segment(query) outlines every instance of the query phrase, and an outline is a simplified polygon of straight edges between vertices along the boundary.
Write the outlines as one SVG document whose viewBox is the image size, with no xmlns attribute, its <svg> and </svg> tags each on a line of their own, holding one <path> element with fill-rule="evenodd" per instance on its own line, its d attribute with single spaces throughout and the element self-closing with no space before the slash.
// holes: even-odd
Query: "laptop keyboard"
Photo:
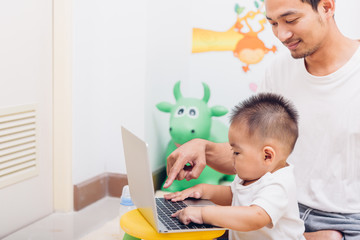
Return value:
<svg viewBox="0 0 360 240">
<path fill-rule="evenodd" d="M 206 224 L 199 224 L 191 223 L 187 225 L 182 224 L 177 218 L 171 217 L 171 215 L 177 211 L 187 207 L 187 206 L 184 202 L 178 201 L 180 202 L 172 202 L 163 198 L 156 198 L 156 201 L 158 216 L 160 220 L 167 228 L 171 230 L 192 229 L 197 229 L 214 228 L 214 226 Z"/>
</svg>

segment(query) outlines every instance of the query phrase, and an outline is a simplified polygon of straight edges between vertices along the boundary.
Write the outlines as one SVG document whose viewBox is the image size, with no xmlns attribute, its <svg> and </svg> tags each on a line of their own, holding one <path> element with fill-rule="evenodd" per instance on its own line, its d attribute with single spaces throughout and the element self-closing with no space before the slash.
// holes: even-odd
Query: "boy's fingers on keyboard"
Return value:
<svg viewBox="0 0 360 240">
<path fill-rule="evenodd" d="M 174 202 L 185 200 L 184 199 L 186 198 L 179 196 L 176 197 L 171 200 Z"/>
<path fill-rule="evenodd" d="M 186 197 L 183 196 L 182 192 L 175 192 L 173 193 L 165 194 L 164 197 L 165 199 L 170 200 L 173 202 L 181 201 L 185 199 Z"/>
<path fill-rule="evenodd" d="M 198 199 L 202 197 L 201 196 L 200 192 L 196 191 L 194 192 L 193 192 L 188 196 L 190 197 Z"/>
<path fill-rule="evenodd" d="M 172 214 L 171 217 L 176 217 L 177 219 L 179 215 L 182 210 L 178 210 L 178 211 Z"/>
<path fill-rule="evenodd" d="M 176 192 L 173 197 L 172 200 L 173 202 L 180 201 L 184 200 L 185 199 L 188 197 L 188 194 L 184 191 L 180 192 Z"/>
<path fill-rule="evenodd" d="M 168 200 L 172 199 L 172 198 L 176 197 L 177 192 L 173 193 L 164 194 L 164 198 Z"/>
<path fill-rule="evenodd" d="M 190 224 L 191 222 L 191 221 L 190 217 L 183 213 L 182 209 L 178 217 L 179 221 L 186 225 Z"/>
</svg>

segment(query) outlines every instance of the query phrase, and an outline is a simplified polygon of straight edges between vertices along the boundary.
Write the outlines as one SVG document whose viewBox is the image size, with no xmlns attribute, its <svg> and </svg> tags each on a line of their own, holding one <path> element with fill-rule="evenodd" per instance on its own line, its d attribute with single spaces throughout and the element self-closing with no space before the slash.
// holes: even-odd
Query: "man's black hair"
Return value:
<svg viewBox="0 0 360 240">
<path fill-rule="evenodd" d="M 302 2 L 310 4 L 312 6 L 313 10 L 317 12 L 318 11 L 318 7 L 320 0 L 301 0 Z"/>
</svg>

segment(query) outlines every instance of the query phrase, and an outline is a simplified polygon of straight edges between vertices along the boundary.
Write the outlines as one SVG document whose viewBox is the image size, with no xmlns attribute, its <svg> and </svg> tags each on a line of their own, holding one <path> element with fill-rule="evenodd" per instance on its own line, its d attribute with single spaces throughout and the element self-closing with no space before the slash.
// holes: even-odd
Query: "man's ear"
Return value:
<svg viewBox="0 0 360 240">
<path fill-rule="evenodd" d="M 330 17 L 333 17 L 335 10 L 335 1 L 333 0 L 324 0 L 319 3 L 320 5 L 319 4 L 320 9 L 318 9 L 324 11 L 325 14 Z"/>
<path fill-rule="evenodd" d="M 263 152 L 265 164 L 269 165 L 275 160 L 276 154 L 275 150 L 270 146 L 266 146 L 263 148 Z"/>
</svg>

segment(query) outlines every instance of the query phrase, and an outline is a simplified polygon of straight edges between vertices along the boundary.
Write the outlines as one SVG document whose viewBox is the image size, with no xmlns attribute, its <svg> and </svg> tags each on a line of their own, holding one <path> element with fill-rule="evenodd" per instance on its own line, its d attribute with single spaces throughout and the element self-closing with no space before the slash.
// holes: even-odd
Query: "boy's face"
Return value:
<svg viewBox="0 0 360 240">
<path fill-rule="evenodd" d="M 232 147 L 233 155 L 234 169 L 239 177 L 244 180 L 249 182 L 258 179 L 264 175 L 268 171 L 267 167 L 265 163 L 262 145 L 262 142 L 257 141 L 255 137 L 250 137 L 248 133 L 248 129 L 246 124 L 242 123 L 232 123 L 229 129 L 228 138 L 229 138 L 229 142 Z"/>
<path fill-rule="evenodd" d="M 327 29 L 324 10 L 322 7 L 318 8 L 318 12 L 314 11 L 311 5 L 300 0 L 265 0 L 266 12 L 266 16 L 272 27 L 273 32 L 276 37 L 290 50 L 291 54 L 294 58 L 301 58 L 309 56 L 316 52 L 322 45 L 327 36 Z"/>
</svg>

